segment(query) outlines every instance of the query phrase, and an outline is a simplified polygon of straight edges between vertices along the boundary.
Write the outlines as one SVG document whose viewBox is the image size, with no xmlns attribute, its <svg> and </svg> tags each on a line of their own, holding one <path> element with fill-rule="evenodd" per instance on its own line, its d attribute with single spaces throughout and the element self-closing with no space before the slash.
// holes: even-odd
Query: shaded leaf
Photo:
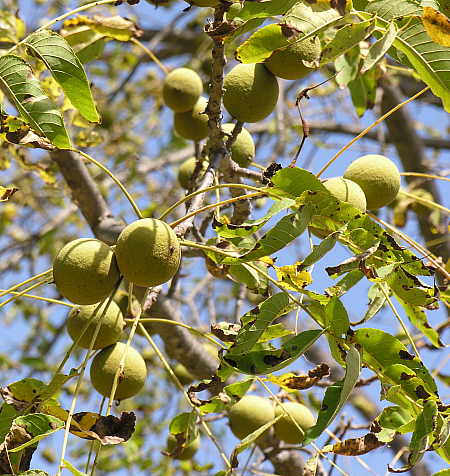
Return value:
<svg viewBox="0 0 450 476">
<path fill-rule="evenodd" d="M 371 35 L 375 28 L 375 23 L 373 19 L 348 24 L 337 30 L 336 34 L 330 42 L 326 44 L 322 50 L 320 60 L 321 66 L 335 60 L 338 57 L 342 55 L 365 39 L 370 35 Z"/>
<path fill-rule="evenodd" d="M 224 362 L 237 371 L 241 373 L 252 375 L 266 375 L 277 370 L 280 370 L 294 362 L 297 358 L 309 349 L 319 337 L 323 334 L 324 330 L 309 330 L 301 333 L 285 342 L 280 349 L 274 349 L 251 351 L 245 354 L 235 355 L 229 352 L 223 356 Z"/>
<path fill-rule="evenodd" d="M 99 122 L 100 118 L 96 109 L 89 82 L 81 62 L 65 39 L 55 32 L 48 30 L 41 30 L 27 37 L 26 45 L 32 53 L 43 61 L 72 104 L 86 120 L 93 122 Z"/>
<path fill-rule="evenodd" d="M 347 333 L 350 324 L 347 312 L 345 308 L 340 299 L 336 297 L 332 297 L 329 302 L 325 307 L 325 321 L 326 325 L 336 337 L 341 337 Z"/>
<path fill-rule="evenodd" d="M 0 87 L 17 109 L 22 117 L 26 120 L 37 133 L 48 138 L 54 146 L 64 149 L 70 148 L 70 140 L 64 125 L 62 116 L 56 105 L 46 96 L 38 81 L 35 77 L 30 67 L 22 58 L 12 55 L 5 55 L 0 57 Z"/>
<path fill-rule="evenodd" d="M 330 425 L 346 402 L 356 383 L 359 377 L 361 369 L 361 357 L 358 351 L 355 347 L 351 346 L 347 353 L 346 362 L 346 373 L 344 379 L 339 381 L 327 388 L 320 411 L 319 411 L 316 424 L 306 431 L 303 443 L 305 445 L 311 442 L 321 435 L 324 430 Z"/>
<path fill-rule="evenodd" d="M 229 350 L 232 354 L 237 355 L 246 353 L 254 346 L 267 328 L 274 320 L 287 312 L 291 309 L 289 298 L 285 293 L 279 293 L 272 296 L 244 315 L 240 320 L 242 326 L 236 337 L 235 342 Z"/>
<path fill-rule="evenodd" d="M 289 168 L 290 167 L 278 170 L 270 180 L 275 187 L 271 190 L 277 193 L 283 192 L 292 198 L 299 197 L 304 192 L 309 190 L 312 191 L 316 191 L 329 192 L 315 176 L 315 175 L 308 171 L 297 167 Z"/>
<path fill-rule="evenodd" d="M 394 23 L 390 23 L 388 27 L 386 32 L 381 36 L 381 38 L 374 42 L 370 47 L 366 57 L 364 59 L 361 69 L 361 73 L 363 74 L 369 70 L 377 64 L 385 55 L 389 49 L 392 45 L 397 33 L 397 29 Z"/>
<path fill-rule="evenodd" d="M 328 445 L 321 449 L 324 452 L 330 452 L 341 455 L 348 456 L 356 456 L 365 454 L 378 448 L 384 446 L 385 443 L 378 441 L 377 437 L 373 433 L 369 433 L 361 437 L 349 439 L 343 441 L 332 445 Z"/>
<path fill-rule="evenodd" d="M 265 18 L 276 15 L 280 15 L 285 13 L 299 0 L 270 0 L 263 2 L 259 3 L 251 2 L 246 2 L 243 8 L 238 12 L 238 17 L 244 20 L 247 20 L 255 18 Z"/>
</svg>

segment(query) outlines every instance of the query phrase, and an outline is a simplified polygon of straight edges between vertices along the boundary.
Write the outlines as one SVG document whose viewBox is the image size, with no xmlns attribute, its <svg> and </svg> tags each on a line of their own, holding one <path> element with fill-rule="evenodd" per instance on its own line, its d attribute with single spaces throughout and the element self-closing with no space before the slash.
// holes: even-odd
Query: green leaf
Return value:
<svg viewBox="0 0 450 476">
<path fill-rule="evenodd" d="M 339 29 L 332 40 L 323 48 L 320 60 L 321 65 L 327 64 L 342 55 L 372 34 L 375 28 L 375 21 L 372 19 L 360 22 L 348 24 Z"/>
<path fill-rule="evenodd" d="M 289 44 L 289 40 L 283 33 L 281 26 L 277 24 L 271 24 L 259 29 L 238 47 L 235 55 L 237 60 L 245 64 L 248 63 L 256 63 L 264 61 L 267 58 L 277 49 L 285 47 Z"/>
<path fill-rule="evenodd" d="M 224 387 L 224 392 L 230 397 L 230 401 L 226 403 L 225 402 L 222 396 L 215 396 L 210 400 L 198 407 L 202 414 L 215 413 L 219 413 L 225 410 L 229 406 L 233 405 L 238 401 L 245 395 L 252 385 L 254 381 L 253 377 L 245 380 L 233 383 Z"/>
<path fill-rule="evenodd" d="M 245 2 L 244 6 L 239 12 L 237 16 L 243 20 L 247 20 L 255 18 L 265 18 L 277 15 L 281 15 L 287 12 L 298 0 L 270 0 L 261 3 Z"/>
<path fill-rule="evenodd" d="M 76 468 L 70 462 L 66 460 L 63 460 L 63 468 L 65 468 L 69 470 L 74 476 L 89 476 L 85 473 L 80 471 Z"/>
<path fill-rule="evenodd" d="M 251 375 L 265 375 L 281 369 L 293 363 L 296 359 L 310 348 L 324 332 L 323 330 L 309 330 L 301 333 L 285 342 L 280 349 L 271 348 L 267 350 L 260 350 L 248 352 L 246 354 L 236 355 L 229 352 L 224 355 L 223 361 L 238 372 Z"/>
<path fill-rule="evenodd" d="M 31 439 L 25 443 L 9 450 L 10 453 L 14 453 L 22 450 L 30 446 L 33 446 L 42 439 L 56 432 L 64 427 L 64 422 L 55 417 L 41 413 L 36 413 L 32 414 L 28 414 L 24 416 L 20 416 L 14 419 L 13 425 L 23 428 L 27 432 Z"/>
<path fill-rule="evenodd" d="M 370 288 L 368 292 L 369 303 L 365 313 L 362 319 L 357 323 L 361 324 L 368 321 L 378 313 L 383 306 L 386 301 L 386 295 L 382 290 L 381 286 L 387 286 L 383 283 L 377 283 Z M 388 293 L 387 288 L 385 293 Z"/>
<path fill-rule="evenodd" d="M 383 19 L 390 21 L 394 19 L 401 19 L 414 16 L 422 16 L 422 9 L 416 0 L 376 0 L 371 2 L 364 11 L 374 14 Z"/>
<path fill-rule="evenodd" d="M 103 54 L 104 48 L 107 41 L 110 41 L 102 35 L 92 30 L 89 26 L 83 25 L 78 26 L 74 25 L 75 26 L 65 26 L 60 32 L 61 34 L 72 48 L 79 59 L 83 64 L 98 58 Z"/>
<path fill-rule="evenodd" d="M 392 441 L 398 433 L 405 433 L 413 431 L 416 416 L 411 414 L 408 410 L 398 406 L 391 406 L 384 409 L 383 410 L 376 420 L 381 428 L 381 430 L 376 432 L 377 439 L 381 442 L 388 443 Z"/>
<path fill-rule="evenodd" d="M 337 233 L 332 233 L 322 240 L 319 245 L 313 245 L 313 249 L 311 253 L 302 261 L 302 266 L 306 267 L 310 266 L 318 261 L 326 255 L 330 251 L 333 249 L 337 241 Z"/>
<path fill-rule="evenodd" d="M 432 476 L 450 476 L 450 469 L 443 469 L 445 470 L 441 470 L 433 474 Z"/>
<path fill-rule="evenodd" d="M 284 293 L 279 293 L 272 296 L 244 315 L 240 318 L 242 326 L 233 345 L 228 351 L 235 355 L 244 354 L 252 349 L 269 325 L 276 319 L 290 310 L 290 304 L 289 297 Z"/>
<path fill-rule="evenodd" d="M 285 168 L 278 171 L 270 180 L 275 187 L 271 190 L 277 193 L 282 192 L 292 198 L 300 197 L 303 192 L 308 190 L 313 191 L 320 191 L 329 193 L 327 189 L 322 184 L 315 176 L 315 175 L 308 171 L 300 168 L 294 167 L 296 168 Z"/>
<path fill-rule="evenodd" d="M 26 31 L 26 26 L 23 20 L 22 20 L 17 16 L 11 12 L 4 9 L 0 12 L 0 42 L 11 43 L 18 43 Z"/>
<path fill-rule="evenodd" d="M 5 403 L 0 407 L 0 442 L 4 441 L 5 436 L 7 435 L 11 427 L 13 421 L 20 413 L 19 411 L 15 410 L 13 406 Z"/>
<path fill-rule="evenodd" d="M 348 83 L 348 87 L 350 91 L 352 102 L 356 112 L 361 118 L 367 109 L 373 108 L 375 101 L 376 89 L 377 85 L 376 78 L 376 69 L 371 69 L 364 74 L 360 74 L 353 80 Z"/>
<path fill-rule="evenodd" d="M 435 429 L 436 425 L 437 409 L 436 402 L 432 401 L 425 401 L 424 403 L 423 410 L 417 418 L 415 427 L 409 447 L 410 451 L 408 458 L 408 464 L 400 469 L 396 469 L 395 472 L 405 472 L 416 465 L 423 457 L 425 451 L 429 449 L 431 441 L 431 436 Z M 389 470 L 393 469 L 389 465 Z"/>
<path fill-rule="evenodd" d="M 335 336 L 340 337 L 346 334 L 349 328 L 349 318 L 346 310 L 339 298 L 333 297 L 325 307 L 326 326 L 329 327 L 332 332 Z"/>
<path fill-rule="evenodd" d="M 405 311 L 411 323 L 428 338 L 433 345 L 437 348 L 443 347 L 444 345 L 441 340 L 438 332 L 430 325 L 428 321 L 427 316 L 423 309 L 418 306 L 415 306 L 409 302 L 403 300 L 397 296 L 395 296 Z"/>
<path fill-rule="evenodd" d="M 381 36 L 381 38 L 374 42 L 370 47 L 366 57 L 364 59 L 361 69 L 361 73 L 363 74 L 368 71 L 376 65 L 385 55 L 389 49 L 392 45 L 396 37 L 397 33 L 397 29 L 394 23 L 390 23 L 388 27 L 386 32 Z"/>
<path fill-rule="evenodd" d="M 361 280 L 363 276 L 362 272 L 358 269 L 354 269 L 349 272 L 334 285 L 326 289 L 325 292 L 329 297 L 335 296 L 339 297 L 343 295 Z"/>
<path fill-rule="evenodd" d="M 351 346 L 348 351 L 346 359 L 346 373 L 344 379 L 339 381 L 327 388 L 318 416 L 316 424 L 306 431 L 305 438 L 303 442 L 304 445 L 309 444 L 322 434 L 323 431 L 330 425 L 344 405 L 358 380 L 361 369 L 361 357 L 358 351 L 355 347 Z"/>
<path fill-rule="evenodd" d="M 81 62 L 73 50 L 64 38 L 55 32 L 48 30 L 41 30 L 28 37 L 26 44 L 30 51 L 44 62 L 51 73 L 73 105 L 85 119 L 91 122 L 99 122 L 100 118 L 96 109 L 88 79 Z"/>
<path fill-rule="evenodd" d="M 45 471 L 33 469 L 34 470 L 28 470 L 19 474 L 19 476 L 50 476 L 49 473 L 45 472 Z"/>
<path fill-rule="evenodd" d="M 367 328 L 357 329 L 354 335 L 354 339 L 362 348 L 363 361 L 371 368 L 378 373 L 384 373 L 393 365 L 399 364 L 403 367 L 409 368 L 417 377 L 420 382 L 430 394 L 435 395 L 437 388 L 433 379 L 424 365 L 417 357 L 410 354 L 407 349 L 398 339 L 391 335 L 378 329 Z"/>
<path fill-rule="evenodd" d="M 268 211 L 266 215 L 260 219 L 256 220 L 249 220 L 239 225 L 229 224 L 225 224 L 215 221 L 213 222 L 212 226 L 218 235 L 225 238 L 246 237 L 256 232 L 263 226 L 274 216 L 282 211 L 295 205 L 295 201 L 288 198 L 283 198 L 283 199 L 276 201 Z"/>
<path fill-rule="evenodd" d="M 447 112 L 450 112 L 450 49 L 439 45 L 433 42 L 426 32 L 420 19 L 413 19 L 406 28 L 401 30 L 393 43 L 394 47 L 404 53 L 421 78 L 431 89 L 434 94 L 441 98 L 444 107 Z"/>
<path fill-rule="evenodd" d="M 221 261 L 224 263 L 232 263 L 237 261 L 252 261 L 264 256 L 268 256 L 282 249 L 304 232 L 309 223 L 312 213 L 312 207 L 306 205 L 297 212 L 288 215 L 279 220 L 256 244 L 253 249 L 243 255 L 239 258 L 226 258 Z"/>
<path fill-rule="evenodd" d="M 190 412 L 185 412 L 178 415 L 174 417 L 169 425 L 169 429 L 170 433 L 175 435 L 188 432 L 191 429 L 196 427 L 195 423 L 197 419 L 196 411 Z"/>
<path fill-rule="evenodd" d="M 66 131 L 61 113 L 53 102 L 45 94 L 38 81 L 33 74 L 30 66 L 20 57 L 13 55 L 5 55 L 0 57 L 0 87 L 6 95 L 16 107 L 20 114 L 31 126 L 36 132 L 48 138 L 52 144 L 59 148 L 66 149 L 71 147 L 70 140 Z"/>
</svg>

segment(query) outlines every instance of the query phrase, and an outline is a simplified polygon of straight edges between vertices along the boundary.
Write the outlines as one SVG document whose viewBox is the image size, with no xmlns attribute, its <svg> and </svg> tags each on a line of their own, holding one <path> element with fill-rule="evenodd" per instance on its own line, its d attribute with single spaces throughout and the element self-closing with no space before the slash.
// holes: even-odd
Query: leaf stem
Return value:
<svg viewBox="0 0 450 476">
<path fill-rule="evenodd" d="M 403 190 L 401 190 L 400 194 L 413 199 L 418 202 L 421 203 L 425 204 L 432 208 L 438 209 L 450 214 L 450 209 L 431 200 L 425 199 L 421 197 L 414 194 L 412 194 Z"/>
<path fill-rule="evenodd" d="M 242 184 L 219 184 L 216 185 L 197 190 L 187 195 L 168 208 L 167 210 L 163 212 L 159 219 L 162 220 L 176 208 L 187 201 L 188 201 L 195 196 L 206 192 L 215 190 L 223 188 L 237 188 L 255 191 L 255 192 L 259 192 L 264 193 L 262 189 L 248 185 Z"/>
<path fill-rule="evenodd" d="M 130 41 L 139 47 L 152 59 L 165 75 L 166 75 L 170 72 L 169 71 L 165 65 L 160 61 L 154 53 L 141 42 L 135 38 L 131 38 L 131 40 Z"/>
<path fill-rule="evenodd" d="M 54 304 L 63 305 L 67 307 L 73 308 L 77 307 L 76 305 L 59 300 L 55 299 L 49 298 L 33 295 L 27 293 L 12 291 L 11 291 L 6 294 L 12 294 L 18 297 L 24 297 L 47 302 Z M 0 290 L 0 292 L 4 292 L 6 290 Z"/>
<path fill-rule="evenodd" d="M 70 149 L 71 151 L 79 154 L 83 157 L 90 162 L 94 164 L 98 167 L 110 177 L 122 191 L 128 200 L 136 214 L 139 219 L 144 218 L 139 208 L 130 194 L 125 187 L 115 175 L 105 166 L 88 154 L 78 149 Z"/>
<path fill-rule="evenodd" d="M 225 205 L 233 203 L 238 201 L 260 196 L 266 194 L 260 191 L 235 197 L 211 204 L 200 208 L 169 224 L 173 228 L 174 228 L 181 223 L 186 220 L 204 211 Z"/>
<path fill-rule="evenodd" d="M 400 172 L 401 177 L 402 176 L 413 176 L 426 178 L 440 180 L 449 181 L 450 183 L 450 178 L 437 175 L 430 174 L 426 173 L 410 172 Z"/>
<path fill-rule="evenodd" d="M 32 281 L 36 280 L 45 276 L 53 271 L 53 268 L 51 268 L 39 274 L 38 274 L 31 277 L 26 280 L 19 283 L 11 287 L 6 290 L 0 291 L 0 297 L 2 297 L 7 294 L 10 294 L 11 292 L 16 290 L 22 286 L 26 285 L 27 284 Z"/>
<path fill-rule="evenodd" d="M 365 135 L 372 129 L 382 122 L 388 117 L 405 105 L 411 102 L 431 88 L 427 86 L 417 93 L 408 99 L 399 104 L 390 110 L 379 118 L 366 128 L 359 134 L 355 137 L 342 148 L 328 161 L 316 175 L 316 177 L 320 177 L 324 171 L 328 169 L 336 160 L 340 156 L 347 150 L 356 142 Z"/>
</svg>

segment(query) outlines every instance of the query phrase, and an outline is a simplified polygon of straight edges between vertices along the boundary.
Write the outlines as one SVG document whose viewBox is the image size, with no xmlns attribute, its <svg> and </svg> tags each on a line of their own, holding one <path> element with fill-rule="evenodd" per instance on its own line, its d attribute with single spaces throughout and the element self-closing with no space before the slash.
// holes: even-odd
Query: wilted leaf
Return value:
<svg viewBox="0 0 450 476">
<path fill-rule="evenodd" d="M 330 370 L 327 364 L 322 363 L 317 366 L 306 374 L 300 374 L 288 373 L 280 376 L 272 375 L 268 376 L 268 380 L 273 383 L 288 391 L 296 390 L 304 390 L 312 387 L 323 378 L 330 375 Z"/>
<path fill-rule="evenodd" d="M 0 202 L 8 201 L 19 189 L 15 187 L 11 186 L 7 187 L 0 186 Z"/>
<path fill-rule="evenodd" d="M 332 452 L 336 454 L 347 456 L 356 456 L 365 454 L 386 444 L 379 441 L 373 433 L 369 433 L 359 438 L 350 439 L 331 445 L 326 446 L 321 450 L 324 452 Z"/>
<path fill-rule="evenodd" d="M 446 47 L 450 47 L 450 20 L 447 16 L 440 12 L 430 7 L 424 7 L 423 12 L 422 21 L 426 31 L 432 40 L 436 43 Z"/>
<path fill-rule="evenodd" d="M 288 265 L 280 267 L 274 266 L 274 268 L 276 271 L 278 281 L 280 285 L 287 289 L 297 291 L 302 290 L 312 282 L 312 278 L 310 274 L 307 270 L 303 269 L 303 262 L 299 262 L 293 265 Z"/>
</svg>

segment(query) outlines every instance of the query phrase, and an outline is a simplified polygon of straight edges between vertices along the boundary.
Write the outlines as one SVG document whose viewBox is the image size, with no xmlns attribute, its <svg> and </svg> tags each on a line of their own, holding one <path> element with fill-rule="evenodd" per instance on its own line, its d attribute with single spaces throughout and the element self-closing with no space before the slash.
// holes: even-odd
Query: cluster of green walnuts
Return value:
<svg viewBox="0 0 450 476">
<path fill-rule="evenodd" d="M 178 270 L 181 259 L 181 248 L 177 237 L 171 227 L 160 220 L 147 218 L 135 221 L 124 228 L 119 236 L 114 249 L 97 239 L 87 238 L 77 239 L 66 244 L 58 253 L 53 264 L 53 278 L 59 292 L 67 299 L 78 306 L 72 309 L 68 316 L 67 329 L 70 336 L 80 347 L 97 349 L 101 349 L 92 360 L 90 372 L 91 381 L 94 387 L 100 394 L 109 397 L 113 386 L 114 379 L 127 346 L 120 342 L 125 323 L 121 307 L 110 298 L 122 277 L 133 284 L 143 287 L 157 286 L 170 280 Z M 117 401 L 136 395 L 144 385 L 147 374 L 145 361 L 136 349 L 129 347 L 127 351 L 123 369 L 119 377 L 115 395 Z M 98 334 L 93 339 L 98 325 Z"/>
</svg>

